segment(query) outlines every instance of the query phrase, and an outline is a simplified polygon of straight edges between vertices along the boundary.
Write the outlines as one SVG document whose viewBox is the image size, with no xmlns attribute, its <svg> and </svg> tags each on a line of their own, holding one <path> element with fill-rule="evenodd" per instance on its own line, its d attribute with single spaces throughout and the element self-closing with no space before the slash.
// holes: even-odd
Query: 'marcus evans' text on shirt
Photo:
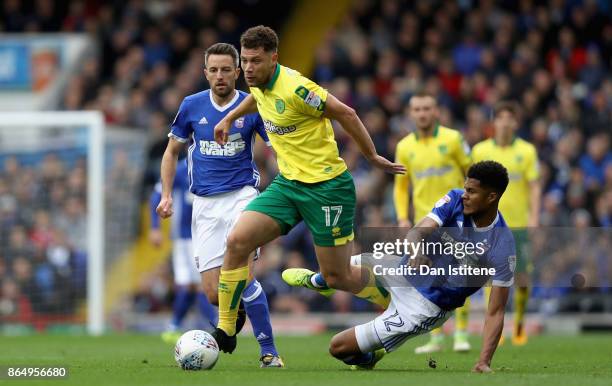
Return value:
<svg viewBox="0 0 612 386">
<path fill-rule="evenodd" d="M 183 100 L 176 117 L 171 126 L 170 136 L 182 142 L 190 141 L 188 156 L 190 191 L 199 196 L 208 196 L 233 191 L 248 185 L 256 187 L 259 185 L 259 174 L 253 159 L 253 149 L 256 131 L 267 143 L 268 139 L 262 120 L 258 114 L 250 114 L 240 118 L 232 123 L 227 144 L 222 147 L 214 141 L 214 127 L 222 119 L 249 94 L 237 90 L 233 99 L 223 107 L 219 106 L 214 102 L 210 90 L 206 90 L 187 97 Z"/>
</svg>

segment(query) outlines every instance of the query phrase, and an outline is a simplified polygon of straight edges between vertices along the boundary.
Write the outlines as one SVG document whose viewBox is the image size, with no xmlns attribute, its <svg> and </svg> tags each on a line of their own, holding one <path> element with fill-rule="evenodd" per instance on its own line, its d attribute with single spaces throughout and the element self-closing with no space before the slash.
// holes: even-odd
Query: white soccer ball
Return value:
<svg viewBox="0 0 612 386">
<path fill-rule="evenodd" d="M 180 368 L 187 370 L 203 370 L 212 369 L 218 360 L 219 350 L 217 343 L 210 333 L 200 330 L 192 330 L 183 334 L 176 343 L 175 350 L 175 359 Z"/>
</svg>

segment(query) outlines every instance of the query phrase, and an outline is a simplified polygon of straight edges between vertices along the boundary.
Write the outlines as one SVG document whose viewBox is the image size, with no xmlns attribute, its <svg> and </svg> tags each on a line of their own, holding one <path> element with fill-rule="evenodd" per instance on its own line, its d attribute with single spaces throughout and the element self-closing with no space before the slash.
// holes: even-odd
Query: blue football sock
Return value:
<svg viewBox="0 0 612 386">
<path fill-rule="evenodd" d="M 195 300 L 195 293 L 189 291 L 186 287 L 182 286 L 176 287 L 176 292 L 174 301 L 173 306 L 173 316 L 171 324 L 171 329 L 177 329 L 180 327 L 183 320 L 189 309 Z"/>
<path fill-rule="evenodd" d="M 216 309 L 208 300 L 206 295 L 202 292 L 198 292 L 197 296 L 198 304 L 199 309 L 202 316 L 207 319 L 207 320 L 213 328 L 216 327 L 218 320 L 218 313 Z"/>
<path fill-rule="evenodd" d="M 370 352 L 366 353 L 362 353 L 350 356 L 344 359 L 342 361 L 348 365 L 367 365 L 371 363 L 374 357 L 373 352 Z"/>
<path fill-rule="evenodd" d="M 320 272 L 318 272 L 311 276 L 311 284 L 316 288 L 322 289 L 326 289 L 329 288 L 323 276 Z"/>
<path fill-rule="evenodd" d="M 245 289 L 242 295 L 242 299 L 244 304 L 245 310 L 253 328 L 253 332 L 260 346 L 261 355 L 268 354 L 278 355 L 274 342 L 267 299 L 262 287 L 258 281 L 254 278 Z"/>
</svg>

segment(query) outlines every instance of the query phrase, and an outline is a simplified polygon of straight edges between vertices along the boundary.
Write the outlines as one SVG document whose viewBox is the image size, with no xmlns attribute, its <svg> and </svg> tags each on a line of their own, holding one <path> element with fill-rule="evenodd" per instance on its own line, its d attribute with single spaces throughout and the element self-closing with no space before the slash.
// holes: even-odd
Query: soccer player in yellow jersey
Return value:
<svg viewBox="0 0 612 386">
<path fill-rule="evenodd" d="M 398 222 L 400 226 L 411 227 L 412 223 L 409 218 L 410 190 L 412 190 L 414 213 L 414 219 L 420 220 L 428 214 L 438 197 L 444 196 L 449 190 L 463 186 L 465 173 L 471 164 L 470 149 L 458 131 L 438 125 L 438 112 L 436 100 L 432 95 L 425 93 L 417 93 L 410 99 L 409 106 L 410 116 L 416 127 L 416 131 L 408 135 L 399 142 L 396 149 L 396 161 L 406 167 L 407 173 L 403 175 L 395 175 L 394 200 Z"/>
<path fill-rule="evenodd" d="M 280 173 L 263 193 L 250 202 L 227 238 L 227 247 L 219 280 L 219 321 L 214 336 L 222 351 L 231 353 L 236 348 L 235 325 L 239 300 L 247 280 L 249 255 L 259 247 L 287 232 L 300 221 L 304 221 L 313 235 L 317 257 L 322 275 L 317 276 L 325 282 L 305 284 L 328 290 L 334 288 L 348 291 L 387 307 L 389 300 L 389 293 L 373 285 L 374 277 L 366 271 L 350 265 L 353 235 L 353 221 L 355 206 L 355 190 L 352 178 L 339 154 L 330 120 L 337 120 L 357 143 L 366 159 L 374 166 L 391 173 L 404 173 L 405 168 L 378 155 L 369 134 L 354 110 L 343 104 L 325 90 L 297 72 L 278 64 L 278 37 L 272 29 L 259 25 L 245 31 L 241 37 L 241 62 L 246 81 L 250 88 L 251 94 L 214 127 L 215 140 L 222 145 L 232 140 L 231 123 L 248 113 L 260 112 L 271 143 L 276 153 Z M 302 272 L 301 280 L 310 281 L 316 274 Z"/>
<path fill-rule="evenodd" d="M 495 160 L 507 168 L 510 180 L 506 193 L 501 199 L 499 208 L 509 227 L 513 228 L 516 243 L 517 261 L 515 275 L 517 286 L 514 298 L 515 311 L 512 341 L 514 345 L 524 345 L 527 341 L 527 336 L 523 326 L 524 316 L 529 294 L 529 273 L 530 269 L 526 227 L 537 227 L 539 223 L 541 188 L 539 183 L 538 160 L 535 147 L 530 143 L 514 136 L 519 123 L 518 108 L 514 102 L 501 103 L 495 108 L 493 125 L 494 129 L 494 138 L 483 141 L 475 145 L 473 152 L 474 161 Z"/>
<path fill-rule="evenodd" d="M 409 101 L 409 112 L 417 130 L 404 138 L 398 144 L 396 150 L 396 161 L 406 167 L 407 171 L 406 175 L 395 175 L 394 200 L 399 225 L 403 227 L 412 227 L 412 222 L 409 217 L 410 195 L 411 189 L 415 220 L 420 220 L 428 214 L 438 198 L 443 196 L 450 190 L 463 186 L 465 174 L 471 163 L 470 150 L 458 131 L 438 125 L 438 110 L 435 97 L 426 93 L 416 93 Z M 466 330 L 468 321 L 469 297 L 464 305 L 456 310 L 456 328 L 453 347 L 455 351 L 469 351 L 470 347 Z M 440 329 L 434 329 L 431 334 L 431 338 L 428 343 L 416 349 L 415 353 L 429 353 L 441 350 L 443 336 Z"/>
</svg>

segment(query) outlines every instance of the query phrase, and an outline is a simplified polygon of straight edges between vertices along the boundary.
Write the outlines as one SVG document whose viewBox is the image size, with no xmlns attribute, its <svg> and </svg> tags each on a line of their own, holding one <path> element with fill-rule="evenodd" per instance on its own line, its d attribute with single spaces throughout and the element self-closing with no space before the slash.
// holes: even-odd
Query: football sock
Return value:
<svg viewBox="0 0 612 386">
<path fill-rule="evenodd" d="M 242 298 L 247 315 L 251 323 L 253 329 L 253 333 L 260 346 L 260 351 L 261 355 L 268 354 L 278 355 L 274 342 L 273 334 L 270 319 L 269 309 L 266 295 L 260 283 L 255 279 L 247 285 L 242 295 Z"/>
<path fill-rule="evenodd" d="M 455 321 L 456 325 L 455 330 L 457 332 L 463 332 L 467 331 L 468 324 L 469 320 L 470 298 L 466 298 L 464 305 L 456 309 L 455 314 Z"/>
<path fill-rule="evenodd" d="M 237 317 L 238 307 L 242 294 L 247 282 L 249 270 L 248 265 L 234 270 L 225 270 L 221 269 L 220 273 L 218 290 L 219 306 L 219 313 L 218 328 L 222 329 L 227 335 L 232 336 L 236 334 L 235 325 Z"/>
<path fill-rule="evenodd" d="M 184 318 L 195 299 L 195 293 L 189 291 L 186 287 L 182 286 L 177 286 L 173 307 L 173 315 L 170 329 L 177 330 L 180 326 Z"/>
<path fill-rule="evenodd" d="M 197 297 L 198 305 L 200 312 L 203 317 L 207 319 L 211 326 L 216 327 L 218 320 L 218 314 L 216 309 L 208 300 L 205 294 L 201 292 L 198 292 Z"/>
<path fill-rule="evenodd" d="M 369 269 L 366 269 L 361 272 L 365 272 L 368 276 L 368 280 L 366 286 L 359 292 L 355 294 L 358 297 L 385 308 L 390 304 L 391 297 L 388 291 L 377 283 L 375 276 Z"/>
<path fill-rule="evenodd" d="M 483 288 L 484 292 L 484 295 L 485 309 L 488 308 L 489 301 L 491 292 L 491 287 L 489 286 L 487 286 Z"/>
<path fill-rule="evenodd" d="M 385 308 L 390 304 L 390 295 L 386 289 L 378 284 L 374 274 L 364 266 L 362 272 L 365 272 L 368 276 L 368 280 L 366 285 L 362 290 L 354 295 L 358 297 Z M 325 289 L 329 288 L 322 275 L 319 271 L 310 277 L 310 283 L 314 288 L 321 289 Z"/>
<path fill-rule="evenodd" d="M 521 335 L 522 333 L 524 318 L 525 313 L 530 291 L 530 287 L 517 287 L 514 296 L 514 305 L 515 309 L 514 320 L 514 335 Z"/>
<path fill-rule="evenodd" d="M 317 273 L 313 274 L 310 279 L 310 283 L 314 288 L 323 289 L 327 289 L 329 288 L 321 273 L 317 272 Z"/>
<path fill-rule="evenodd" d="M 441 344 L 444 339 L 444 337 L 443 332 L 441 327 L 433 329 L 430 333 L 430 341 L 433 343 Z"/>
</svg>

